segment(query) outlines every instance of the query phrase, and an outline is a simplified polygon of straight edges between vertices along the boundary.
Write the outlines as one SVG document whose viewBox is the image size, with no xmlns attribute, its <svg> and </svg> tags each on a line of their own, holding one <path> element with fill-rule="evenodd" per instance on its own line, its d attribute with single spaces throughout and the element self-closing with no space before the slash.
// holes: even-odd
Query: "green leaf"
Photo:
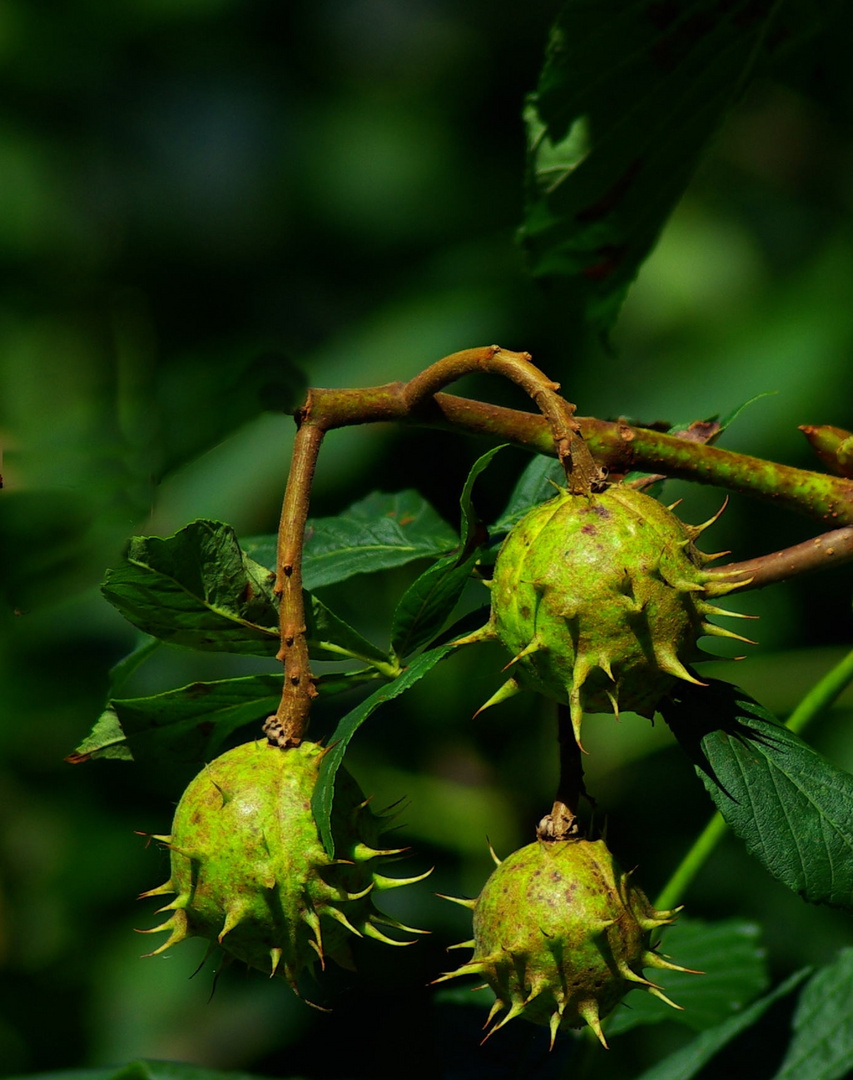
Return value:
<svg viewBox="0 0 853 1080">
<path fill-rule="evenodd" d="M 686 440 L 709 445 L 715 444 L 722 434 L 747 407 L 760 398 L 771 395 L 776 392 L 758 394 L 733 409 L 721 421 L 717 413 L 704 419 L 673 423 L 665 428 L 666 433 Z M 656 484 L 655 492 L 659 493 L 663 481 L 667 479 L 666 474 L 654 474 L 638 471 L 632 471 L 623 476 L 622 483 L 647 490 Z M 636 426 L 645 427 L 649 425 L 632 421 Z"/>
<path fill-rule="evenodd" d="M 626 1008 L 617 1010 L 606 1022 L 605 1031 L 608 1036 L 622 1033 L 638 1025 L 669 1020 L 682 1023 L 698 1031 L 714 1027 L 742 1009 L 767 988 L 769 982 L 763 950 L 758 944 L 760 928 L 753 923 L 737 919 L 711 923 L 696 919 L 681 918 L 664 932 L 662 952 L 675 963 L 700 971 L 701 975 L 656 969 L 650 976 L 683 1011 L 676 1011 L 652 995 L 634 991 L 626 1000 Z"/>
<path fill-rule="evenodd" d="M 691 1080 L 721 1050 L 731 1041 L 758 1021 L 770 1007 L 794 990 L 803 980 L 809 972 L 805 969 L 793 975 L 773 991 L 716 1027 L 705 1030 L 686 1046 L 642 1073 L 636 1080 Z"/>
<path fill-rule="evenodd" d="M 480 552 L 476 550 L 462 564 L 458 563 L 455 556 L 450 556 L 435 563 L 420 575 L 408 588 L 396 606 L 392 624 L 391 646 L 397 657 L 404 658 L 434 638 L 442 629 L 450 617 L 464 590 Z"/>
<path fill-rule="evenodd" d="M 91 732 L 65 760 L 71 764 L 78 764 L 97 759 L 133 760 L 133 754 L 127 743 L 127 738 L 114 708 L 109 703 L 94 725 Z"/>
<path fill-rule="evenodd" d="M 511 494 L 508 502 L 498 521 L 492 527 L 492 534 L 499 535 L 508 532 L 528 510 L 555 495 L 559 486 L 565 488 L 566 479 L 564 470 L 556 458 L 536 454 L 522 473 Z"/>
<path fill-rule="evenodd" d="M 842 1080 L 850 1075 L 853 1063 L 853 947 L 841 951 L 835 962 L 817 972 L 802 991 L 793 1019 L 793 1034 L 786 1056 L 773 1080 Z"/>
<path fill-rule="evenodd" d="M 488 539 L 488 535 L 473 507 L 472 494 L 476 480 L 503 448 L 505 444 L 492 449 L 477 459 L 469 472 L 460 497 L 461 523 L 460 532 L 461 536 L 460 553 L 439 560 L 420 575 L 408 588 L 396 606 L 392 623 L 391 646 L 395 655 L 404 658 L 434 638 L 443 628 L 461 597 L 475 564 L 480 556 L 482 543 Z"/>
<path fill-rule="evenodd" d="M 348 692 L 378 680 L 396 677 L 400 669 L 388 664 L 388 671 L 378 669 L 378 665 L 356 671 L 324 674 L 315 678 L 314 682 L 319 694 L 325 697 Z"/>
<path fill-rule="evenodd" d="M 232 732 L 244 724 L 261 721 L 277 709 L 281 696 L 282 676 L 262 674 L 204 683 L 199 682 L 151 696 L 110 701 L 91 734 L 71 757 L 73 763 L 100 758 L 131 757 L 137 760 L 153 760 L 167 755 L 177 762 L 208 761 Z"/>
<path fill-rule="evenodd" d="M 277 537 L 274 533 L 270 535 L 259 535 L 241 538 L 241 546 L 245 553 L 254 560 L 274 573 L 277 565 Z"/>
<path fill-rule="evenodd" d="M 460 498 L 462 551 L 467 554 L 481 545 L 487 537 L 472 503 L 472 494 L 475 483 L 480 474 L 485 470 L 497 454 L 509 444 L 503 444 L 492 449 L 478 458 L 470 470 L 465 482 Z"/>
<path fill-rule="evenodd" d="M 420 654 L 395 680 L 380 688 L 342 718 L 328 741 L 330 749 L 323 759 L 318 782 L 312 800 L 312 806 L 323 843 L 330 856 L 334 856 L 334 842 L 330 826 L 331 813 L 334 796 L 335 776 L 342 762 L 351 739 L 360 726 L 378 707 L 406 692 L 456 647 L 450 642 Z"/>
<path fill-rule="evenodd" d="M 215 650 L 254 655 L 276 655 L 280 644 L 278 597 L 273 593 L 274 575 L 242 552 L 232 527 L 211 521 L 196 521 L 168 539 L 139 537 L 132 541 L 124 565 L 108 573 L 103 589 L 104 595 L 132 623 L 160 641 L 201 650 Z M 311 594 L 304 592 L 309 650 L 314 659 L 338 659 L 350 657 L 381 665 L 390 662 L 386 653 L 376 647 Z M 158 643 L 148 642 L 118 665 L 112 678 L 125 681 Z"/>
<path fill-rule="evenodd" d="M 73 765 L 100 758 L 124 760 L 148 759 L 167 754 L 181 762 L 210 760 L 230 733 L 243 725 L 258 722 L 275 712 L 281 698 L 282 674 L 261 674 L 209 682 L 200 682 L 154 695 L 129 699 L 111 699 L 89 735 L 66 760 Z M 318 691 L 323 697 L 343 693 L 381 678 L 380 672 L 373 668 L 359 671 L 322 675 L 315 679 Z"/>
<path fill-rule="evenodd" d="M 757 394 L 735 407 L 718 422 L 718 429 L 715 433 L 711 441 L 716 441 L 720 434 L 728 428 L 746 409 L 757 401 L 763 398 L 776 395 L 777 391 L 765 391 Z"/>
<path fill-rule="evenodd" d="M 71 1069 L 67 1070 L 27 1074 L 9 1078 L 9 1080 L 120 1080 L 128 1080 L 123 1071 L 129 1066 L 117 1067 L 112 1067 L 89 1069 Z"/>
<path fill-rule="evenodd" d="M 772 874 L 808 901 L 853 909 L 853 775 L 833 766 L 739 688 L 713 679 L 706 688 L 680 684 L 660 710 L 692 762 L 727 823 Z"/>
<path fill-rule="evenodd" d="M 528 137 L 527 204 L 521 235 L 534 276 L 564 282 L 583 303 L 589 322 L 604 332 L 613 324 L 627 289 L 689 181 L 704 147 L 743 88 L 760 54 L 778 3 L 773 0 L 690 0 L 674 5 L 645 0 L 567 0 L 552 30 L 544 69 L 525 112 Z"/>
<path fill-rule="evenodd" d="M 457 548 L 458 538 L 453 530 L 418 492 L 410 489 L 393 494 L 374 492 L 335 517 L 309 519 L 306 528 L 302 573 L 304 588 L 311 590 L 345 580 L 359 573 L 367 573 L 400 566 L 419 558 L 441 556 Z M 270 568 L 275 566 L 275 538 L 256 537 L 243 541 L 244 549 Z"/>
<path fill-rule="evenodd" d="M 446 859 L 472 859 L 481 864 L 489 840 L 500 853 L 508 853 L 518 846 L 519 825 L 512 794 L 497 782 L 491 783 L 483 777 L 475 785 L 453 777 L 421 770 L 404 768 L 383 760 L 381 748 L 367 760 L 362 754 L 359 758 L 359 779 L 365 784 L 365 791 L 380 790 L 392 799 L 397 795 L 405 793 L 406 804 L 416 809 L 416 813 L 406 814 L 405 824 L 407 839 L 416 848 L 442 848 Z"/>
<path fill-rule="evenodd" d="M 273 593 L 274 575 L 244 554 L 231 527 L 214 521 L 195 521 L 170 538 L 136 537 L 131 541 L 123 564 L 108 573 L 102 588 L 103 595 L 137 628 L 163 641 L 202 650 L 216 650 L 252 655 L 276 655 L 279 643 L 277 604 Z"/>
</svg>

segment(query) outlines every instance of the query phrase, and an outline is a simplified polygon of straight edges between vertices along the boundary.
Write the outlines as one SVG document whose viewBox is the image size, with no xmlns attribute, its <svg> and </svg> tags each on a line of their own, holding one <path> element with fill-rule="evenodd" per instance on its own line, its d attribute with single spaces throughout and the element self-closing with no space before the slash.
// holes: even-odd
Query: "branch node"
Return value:
<svg viewBox="0 0 853 1080">
<path fill-rule="evenodd" d="M 270 745 L 282 749 L 294 748 L 300 745 L 301 738 L 288 733 L 285 726 L 275 714 L 268 717 L 263 726 L 263 733 L 265 734 Z"/>
</svg>

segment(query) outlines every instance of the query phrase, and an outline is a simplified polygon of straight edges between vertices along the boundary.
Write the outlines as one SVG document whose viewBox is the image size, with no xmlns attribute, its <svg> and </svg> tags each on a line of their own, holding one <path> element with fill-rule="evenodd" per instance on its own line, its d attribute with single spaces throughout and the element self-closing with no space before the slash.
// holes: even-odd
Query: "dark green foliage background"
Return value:
<svg viewBox="0 0 853 1080">
<path fill-rule="evenodd" d="M 0 433 L 3 450 L 0 541 L 0 1076 L 158 1058 L 285 1077 L 398 1076 L 415 1059 L 439 1076 L 530 1065 L 525 1027 L 477 1051 L 482 1007 L 433 1006 L 426 982 L 448 966 L 445 946 L 468 936 L 465 914 L 431 892 L 475 894 L 490 868 L 486 835 L 502 855 L 529 838 L 555 783 L 553 716 L 528 698 L 469 719 L 498 684 L 501 650 L 483 647 L 447 661 L 364 724 L 347 761 L 381 804 L 407 797 L 402 837 L 413 845 L 412 873 L 436 863 L 431 886 L 394 898 L 399 916 L 435 932 L 413 950 L 361 949 L 362 982 L 331 972 L 332 1017 L 306 1010 L 284 987 L 231 973 L 208 1002 L 211 974 L 188 981 L 202 954 L 190 942 L 166 959 L 138 960 L 151 943 L 131 930 L 153 924 L 152 908 L 132 898 L 165 878 L 165 858 L 133 831 L 163 833 L 192 766 L 161 761 L 63 764 L 102 710 L 110 668 L 136 645 L 136 635 L 96 590 L 131 534 L 168 536 L 197 516 L 230 522 L 242 538 L 275 530 L 293 426 L 284 413 L 302 384 L 361 385 L 407 377 L 451 350 L 493 342 L 528 351 L 585 414 L 680 422 L 729 410 L 761 391 L 779 392 L 752 405 L 726 434 L 722 445 L 814 467 L 797 423 L 853 424 L 853 157 L 849 11 L 758 79 L 717 137 L 629 297 L 607 348 L 583 324 L 572 295 L 530 282 L 513 236 L 522 218 L 524 163 L 523 96 L 535 87 L 556 2 L 514 7 L 491 4 L 194 0 L 3 2 L 0 11 Z M 609 824 L 610 845 L 654 895 L 704 823 L 712 804 L 666 728 L 632 718 L 588 720 L 588 781 Z M 736 681 L 782 719 L 851 642 L 850 569 L 732 601 L 763 617 Z M 456 435 L 381 428 L 333 433 L 322 453 L 313 513 L 331 516 L 372 491 L 418 488 L 455 527 L 461 485 L 484 444 Z M 728 838 L 686 898 L 692 917 L 754 919 L 762 925 L 774 983 L 852 943 L 849 917 L 802 903 Z M 127 684 L 128 695 L 272 669 L 267 658 L 195 653 L 167 646 Z M 333 609 L 374 642 L 387 644 L 395 604 L 425 562 L 338 586 Z M 735 499 L 708 541 L 743 558 L 809 537 L 814 526 Z M 625 1033 L 591 1075 L 635 1077 L 693 1033 L 664 1021 Z M 838 768 L 853 769 L 853 698 L 847 694 L 808 738 Z M 501 512 L 526 456 L 506 449 L 477 482 L 477 507 L 486 519 Z M 687 521 L 711 516 L 720 493 L 671 485 Z M 772 1076 L 788 1019 L 770 1010 L 760 1064 Z M 459 390 L 525 408 L 512 387 L 472 378 Z M 314 724 L 317 737 L 332 731 L 343 706 L 320 699 Z M 733 679 L 731 664 L 708 673 Z"/>
</svg>

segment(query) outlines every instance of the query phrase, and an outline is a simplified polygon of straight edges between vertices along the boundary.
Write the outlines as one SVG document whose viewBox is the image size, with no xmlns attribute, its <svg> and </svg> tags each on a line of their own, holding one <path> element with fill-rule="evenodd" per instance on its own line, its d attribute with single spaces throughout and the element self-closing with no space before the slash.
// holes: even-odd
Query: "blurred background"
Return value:
<svg viewBox="0 0 853 1080">
<path fill-rule="evenodd" d="M 165 832 L 186 774 L 113 761 L 73 767 L 63 763 L 101 712 L 111 666 L 134 647 L 135 634 L 99 596 L 98 584 L 132 533 L 168 535 L 198 516 L 228 520 L 243 537 L 275 531 L 293 430 L 286 408 L 300 382 L 349 387 L 407 378 L 448 352 L 493 342 L 528 351 L 585 415 L 680 422 L 726 412 L 763 392 L 724 436 L 724 446 L 811 468 L 817 465 L 796 425 L 827 423 L 853 428 L 853 91 L 848 50 L 853 12 L 758 78 L 719 136 L 636 284 L 607 348 L 528 280 L 513 236 L 522 216 L 524 149 L 521 102 L 535 86 L 556 2 L 512 6 L 444 0 L 138 0 L 0 1 L 0 582 L 0 1075 L 122 1062 L 142 1055 L 277 1075 L 358 1076 L 352 1056 L 368 1062 L 363 1075 L 395 1075 L 398 1052 L 438 1061 L 455 1025 L 432 1003 L 424 984 L 447 966 L 446 945 L 469 936 L 463 911 L 436 899 L 431 889 L 392 898 L 404 920 L 435 930 L 429 941 L 399 952 L 364 946 L 360 980 L 332 975 L 335 1013 L 328 1019 L 259 977 L 224 976 L 210 1001 L 210 972 L 188 981 L 203 952 L 187 942 L 171 956 L 139 960 L 152 945 L 132 932 L 156 921 L 135 895 L 165 879 L 165 858 L 133 831 Z M 528 840 L 555 783 L 553 719 L 547 707 L 517 701 L 469 720 L 496 686 L 501 654 L 483 647 L 446 663 L 412 693 L 377 714 L 352 746 L 351 769 L 382 804 L 406 796 L 403 836 L 416 849 L 411 872 L 435 863 L 434 890 L 475 896 L 490 867 L 486 835 L 502 855 Z M 711 811 L 703 790 L 661 726 L 630 717 L 590 721 L 588 783 L 609 822 L 609 844 L 655 894 Z M 851 644 L 851 569 L 740 597 L 741 609 L 762 615 L 748 660 L 719 668 L 782 716 Z M 322 453 L 313 512 L 332 515 L 370 491 L 417 487 L 454 523 L 466 469 L 487 446 L 455 434 L 369 428 L 333 433 Z M 801 904 L 727 840 L 687 897 L 694 917 L 748 916 L 762 924 L 773 976 L 828 958 L 852 937 L 849 919 Z M 812 536 L 814 525 L 734 498 L 710 542 L 743 558 Z M 365 633 L 384 644 L 392 603 L 420 567 L 350 582 L 335 599 Z M 264 668 L 261 662 L 166 650 L 135 686 L 149 690 Z M 629 1034 L 609 1058 L 612 1075 L 627 1075 L 678 1042 L 679 1028 L 665 1024 Z M 810 737 L 839 766 L 853 768 L 853 697 L 843 698 Z M 500 511 L 526 457 L 509 451 L 479 481 L 480 510 L 486 520 Z M 703 521 L 721 505 L 721 492 L 671 484 L 686 520 Z M 514 387 L 470 379 L 459 391 L 526 408 Z M 315 734 L 330 731 L 343 706 L 320 705 Z"/>
</svg>

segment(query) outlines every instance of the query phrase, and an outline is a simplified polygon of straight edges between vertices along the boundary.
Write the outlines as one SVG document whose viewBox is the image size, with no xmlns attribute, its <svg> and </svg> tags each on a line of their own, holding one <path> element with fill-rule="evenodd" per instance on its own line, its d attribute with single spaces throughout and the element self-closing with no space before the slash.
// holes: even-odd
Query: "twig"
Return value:
<svg viewBox="0 0 853 1080">
<path fill-rule="evenodd" d="M 777 506 L 834 526 L 853 524 L 853 479 L 796 468 L 616 421 L 575 417 L 585 443 L 597 463 L 610 471 L 626 472 L 634 470 L 666 474 L 671 477 L 711 485 L 773 502 Z M 546 455 L 557 456 L 548 422 L 543 416 L 439 392 L 410 411 L 404 398 L 405 383 L 393 383 L 361 390 L 312 389 L 314 415 L 325 430 L 372 422 L 393 421 L 489 436 Z"/>
<path fill-rule="evenodd" d="M 278 532 L 276 591 L 280 598 L 280 649 L 277 658 L 285 665 L 282 697 L 276 713 L 265 721 L 264 730 L 270 743 L 281 748 L 299 746 L 307 729 L 311 703 L 317 692 L 310 665 L 301 575 L 302 553 L 312 483 L 320 447 L 326 431 L 333 428 L 382 420 L 404 419 L 429 406 L 438 389 L 467 374 L 480 370 L 505 376 L 520 385 L 542 409 L 550 436 L 549 448 L 563 463 L 571 490 L 588 494 L 600 480 L 602 475 L 585 446 L 574 416 L 575 407 L 557 395 L 558 386 L 533 365 L 529 354 L 501 350 L 497 345 L 458 352 L 437 362 L 409 382 L 356 390 L 312 390 L 296 417 L 298 428 Z"/>
<path fill-rule="evenodd" d="M 741 590 L 762 588 L 780 581 L 842 564 L 853 560 L 853 525 L 835 530 L 831 530 L 805 542 L 753 559 L 725 565 L 712 572 L 714 579 L 742 582 Z"/>
<path fill-rule="evenodd" d="M 575 415 L 576 407 L 558 394 L 561 385 L 550 380 L 533 364 L 530 354 L 513 352 L 492 346 L 479 350 L 468 350 L 453 354 L 436 363 L 406 384 L 402 394 L 410 415 L 414 415 L 446 385 L 477 369 L 504 376 L 521 387 L 537 405 L 548 427 L 553 446 L 551 452 L 555 452 L 566 474 L 569 490 L 574 494 L 587 494 L 601 485 L 603 474 L 585 445 Z"/>
<path fill-rule="evenodd" d="M 263 729 L 270 743 L 283 748 L 299 746 L 307 727 L 311 703 L 317 692 L 311 673 L 302 587 L 302 555 L 312 482 L 320 447 L 324 436 L 323 428 L 307 421 L 310 411 L 310 397 L 298 419 L 299 425 L 294 445 L 292 462 L 282 508 L 278 538 L 275 592 L 280 596 L 280 625 L 281 645 L 277 657 L 284 665 L 284 675 L 282 697 L 276 714 L 268 718 Z"/>
</svg>

